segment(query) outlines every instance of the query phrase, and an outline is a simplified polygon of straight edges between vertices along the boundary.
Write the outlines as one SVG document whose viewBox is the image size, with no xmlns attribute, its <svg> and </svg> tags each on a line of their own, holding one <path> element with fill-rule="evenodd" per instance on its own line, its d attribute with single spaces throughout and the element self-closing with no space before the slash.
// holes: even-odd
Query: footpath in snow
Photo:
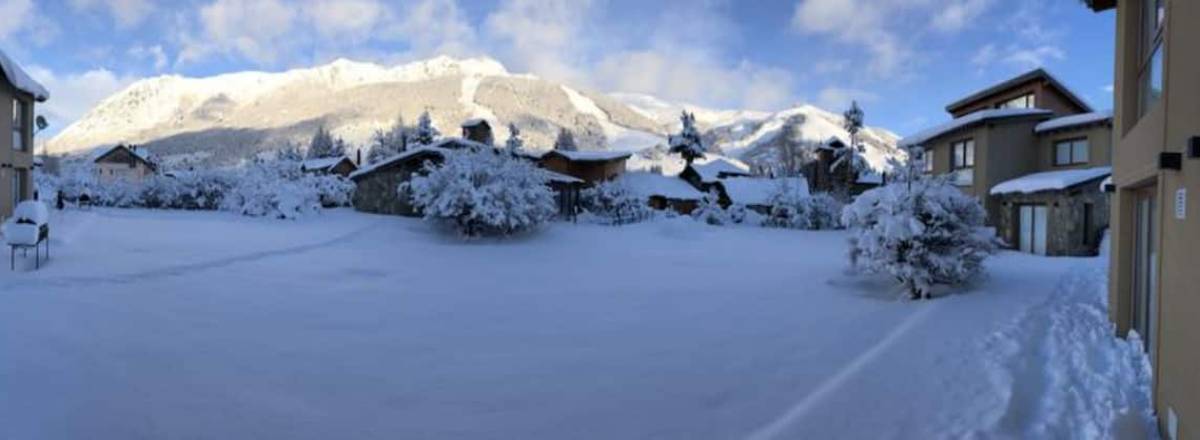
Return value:
<svg viewBox="0 0 1200 440">
<path fill-rule="evenodd" d="M 1104 259 L 1053 259 L 1003 252 L 989 262 L 990 276 L 954 295 L 927 302 L 903 301 L 888 280 L 846 273 L 844 233 L 711 227 L 680 219 L 617 227 L 557 224 L 534 236 L 466 244 L 434 232 L 423 221 L 338 211 L 290 222 L 241 218 L 230 214 L 99 209 L 56 214 L 52 260 L 39 272 L 0 272 L 0 438 L 598 438 L 1131 438 L 1149 437 L 1146 366 L 1133 344 L 1113 339 L 1104 314 Z"/>
</svg>

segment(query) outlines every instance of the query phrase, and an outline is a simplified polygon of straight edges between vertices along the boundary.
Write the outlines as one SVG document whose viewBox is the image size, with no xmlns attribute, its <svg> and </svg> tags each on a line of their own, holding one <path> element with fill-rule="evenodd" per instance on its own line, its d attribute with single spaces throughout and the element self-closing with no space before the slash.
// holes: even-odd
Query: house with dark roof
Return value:
<svg viewBox="0 0 1200 440">
<path fill-rule="evenodd" d="M 446 138 L 427 146 L 419 146 L 374 164 L 359 169 L 347 175 L 356 186 L 351 205 L 358 211 L 392 215 L 411 216 L 421 215 L 408 194 L 399 191 L 400 184 L 411 180 L 414 175 L 424 172 L 426 164 L 440 164 L 451 151 L 468 149 L 494 151 L 498 154 L 509 154 L 490 145 L 463 138 Z M 586 184 L 584 180 L 546 169 L 539 169 L 546 174 L 547 184 L 555 192 L 561 216 L 565 218 L 573 218 L 577 210 L 580 189 Z M 522 159 L 534 161 L 534 157 L 519 154 Z"/>
<path fill-rule="evenodd" d="M 44 87 L 35 81 L 2 51 L 0 52 L 0 109 L 4 109 L 0 118 L 0 130 L 6 134 L 0 135 L 0 223 L 11 216 L 17 204 L 34 197 L 32 171 L 34 167 L 33 142 L 35 113 L 33 104 L 46 101 L 50 96 Z"/>
<path fill-rule="evenodd" d="M 335 175 L 345 177 L 358 170 L 358 165 L 348 157 L 344 156 L 308 159 L 301 162 L 301 170 L 307 173 L 327 175 Z"/>
<path fill-rule="evenodd" d="M 151 157 L 149 151 L 136 145 L 128 145 L 120 144 L 102 153 L 94 159 L 94 166 L 98 182 L 105 184 L 109 184 L 117 182 L 140 183 L 151 176 L 156 175 L 158 171 L 158 165 Z"/>
<path fill-rule="evenodd" d="M 1103 230 L 1108 224 L 1108 199 L 1099 190 L 1099 183 L 1110 174 L 1112 151 L 1112 117 L 1110 112 L 1096 112 L 1054 76 L 1042 69 L 1037 69 L 968 95 L 946 106 L 952 120 L 903 138 L 898 145 L 919 151 L 926 173 L 946 176 L 963 191 L 978 198 L 987 212 L 989 225 L 996 227 L 998 235 L 1015 249 L 1042 255 L 1089 255 L 1095 253 Z"/>
<path fill-rule="evenodd" d="M 632 153 L 615 151 L 573 151 L 551 150 L 539 156 L 539 165 L 548 170 L 580 179 L 590 184 L 613 180 L 624 174 L 627 160 L 631 157 Z"/>
</svg>

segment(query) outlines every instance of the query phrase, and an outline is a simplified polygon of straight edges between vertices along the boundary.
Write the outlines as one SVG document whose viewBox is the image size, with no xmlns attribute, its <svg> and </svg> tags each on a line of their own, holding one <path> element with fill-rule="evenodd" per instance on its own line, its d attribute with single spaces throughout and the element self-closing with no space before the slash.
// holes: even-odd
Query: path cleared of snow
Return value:
<svg viewBox="0 0 1200 440">
<path fill-rule="evenodd" d="M 1049 259 L 1006 252 L 993 259 L 989 277 L 955 295 L 928 302 L 902 302 L 888 280 L 846 273 L 843 233 L 711 227 L 680 218 L 623 227 L 557 224 L 535 235 L 504 241 L 460 242 L 417 220 L 337 211 L 292 222 L 240 218 L 222 213 L 180 213 L 98 209 L 55 214 L 54 257 L 42 271 L 0 272 L 0 438 L 622 438 L 921 438 L 1127 435 L 1143 426 L 1136 404 L 1144 379 L 1129 344 L 1109 338 L 1094 289 L 1101 259 Z M 1077 336 L 1087 349 L 1064 347 Z"/>
</svg>

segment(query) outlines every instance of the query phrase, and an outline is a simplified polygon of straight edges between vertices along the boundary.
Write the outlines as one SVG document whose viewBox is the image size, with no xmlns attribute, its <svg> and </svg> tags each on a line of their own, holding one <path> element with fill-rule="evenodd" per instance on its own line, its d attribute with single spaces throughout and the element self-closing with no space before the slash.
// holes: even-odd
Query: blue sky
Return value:
<svg viewBox="0 0 1200 440">
<path fill-rule="evenodd" d="M 869 124 L 885 127 L 904 135 L 946 119 L 944 105 L 965 94 L 1036 67 L 1046 67 L 1097 109 L 1111 108 L 1113 14 L 1094 14 L 1074 0 L 312 0 L 0 0 L 0 11 L 13 18 L 0 23 L 0 46 L 50 88 L 54 99 L 42 108 L 58 129 L 80 116 L 99 100 L 141 78 L 164 74 L 199 76 L 242 70 L 276 70 L 314 65 L 342 58 L 393 64 L 440 55 L 494 57 L 514 70 L 605 92 L 630 91 L 711 107 L 775 110 L 808 102 L 838 112 L 855 98 L 865 107 Z"/>
</svg>

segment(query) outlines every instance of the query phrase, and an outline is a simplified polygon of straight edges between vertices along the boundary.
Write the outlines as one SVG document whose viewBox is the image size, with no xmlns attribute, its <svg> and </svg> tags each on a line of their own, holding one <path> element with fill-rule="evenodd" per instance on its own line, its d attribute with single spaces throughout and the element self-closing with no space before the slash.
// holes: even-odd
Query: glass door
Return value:
<svg viewBox="0 0 1200 440">
<path fill-rule="evenodd" d="M 1022 205 L 1019 209 L 1019 219 L 1020 223 L 1019 240 L 1019 248 L 1021 252 L 1030 253 L 1040 255 L 1046 255 L 1047 245 L 1047 222 L 1048 210 L 1046 206 L 1038 205 Z"/>
<path fill-rule="evenodd" d="M 1131 322 L 1132 328 L 1139 333 L 1145 345 L 1144 349 L 1149 352 L 1151 362 L 1155 362 L 1155 351 L 1157 311 L 1157 279 L 1158 265 L 1157 260 L 1156 223 L 1157 217 L 1156 186 L 1137 191 L 1135 198 L 1135 224 L 1134 249 L 1135 253 L 1134 266 L 1132 309 L 1133 315 Z"/>
</svg>

